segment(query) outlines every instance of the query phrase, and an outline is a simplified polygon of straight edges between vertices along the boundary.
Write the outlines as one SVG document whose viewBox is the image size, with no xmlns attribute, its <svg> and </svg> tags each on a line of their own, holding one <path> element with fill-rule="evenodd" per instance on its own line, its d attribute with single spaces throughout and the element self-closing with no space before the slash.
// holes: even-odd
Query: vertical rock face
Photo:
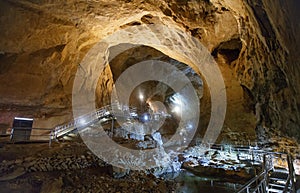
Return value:
<svg viewBox="0 0 300 193">
<path fill-rule="evenodd" d="M 261 118 L 260 124 L 270 127 L 279 128 L 286 133 L 299 138 L 298 130 L 299 116 L 299 87 L 296 83 L 299 75 L 299 69 L 296 64 L 294 58 L 290 58 L 295 54 L 294 46 L 290 46 L 291 39 L 297 36 L 293 35 L 295 29 L 292 22 L 285 11 L 290 9 L 288 4 L 285 3 L 279 4 L 262 1 L 247 1 L 249 6 L 248 9 L 251 14 L 249 21 L 254 20 L 248 26 L 253 25 L 256 32 L 255 36 L 247 26 L 244 38 L 247 43 L 246 49 L 241 53 L 237 63 L 240 67 L 236 68 L 237 76 L 241 81 L 242 85 L 251 90 L 251 97 L 253 96 L 257 109 L 257 113 Z M 278 15 L 282 16 L 280 19 Z M 298 43 L 294 40 L 296 45 Z"/>
<path fill-rule="evenodd" d="M 50 127 L 68 120 L 72 117 L 72 90 L 74 77 L 80 66 L 81 61 L 90 48 L 106 36 L 129 26 L 155 24 L 176 25 L 199 40 L 212 54 L 219 65 L 226 85 L 228 101 L 228 109 L 224 125 L 231 128 L 254 129 L 256 120 L 258 124 L 280 129 L 290 135 L 300 138 L 299 126 L 300 122 L 300 85 L 299 58 L 299 41 L 296 10 L 298 3 L 294 1 L 238 0 L 207 0 L 203 1 L 193 0 L 180 0 L 162 1 L 150 0 L 142 1 L 138 0 L 122 1 L 117 0 L 105 1 L 93 1 L 83 2 L 74 0 L 68 1 L 52 1 L 0 0 L 0 7 L 0 108 L 0 125 L 10 125 L 14 116 L 32 116 L 36 118 L 36 126 Z M 113 83 L 111 70 L 108 66 L 98 84 L 96 92 L 98 106 L 107 103 L 110 99 L 110 93 Z M 170 54 L 169 58 L 177 57 Z"/>
</svg>

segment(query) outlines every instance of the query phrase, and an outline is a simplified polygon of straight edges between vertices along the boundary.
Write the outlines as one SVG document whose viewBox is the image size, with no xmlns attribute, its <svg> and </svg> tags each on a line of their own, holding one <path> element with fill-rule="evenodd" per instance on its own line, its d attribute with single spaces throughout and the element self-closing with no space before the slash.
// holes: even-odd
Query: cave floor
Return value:
<svg viewBox="0 0 300 193">
<path fill-rule="evenodd" d="M 146 174 L 143 172 L 131 171 L 121 178 L 114 178 L 112 166 L 109 165 L 100 160 L 91 153 L 82 141 L 78 140 L 77 141 L 53 142 L 50 148 L 48 143 L 20 143 L 10 144 L 1 143 L 0 150 L 0 193 L 17 193 L 22 192 L 26 193 L 45 192 L 49 192 L 53 193 L 58 192 L 163 192 L 207 192 L 211 191 L 216 192 L 233 192 L 236 188 L 235 184 L 219 182 L 219 180 L 214 178 L 205 178 L 193 175 L 193 174 L 184 170 L 178 173 L 157 178 L 151 174 Z"/>
<path fill-rule="evenodd" d="M 137 190 L 141 192 L 166 192 L 174 190 L 175 188 L 173 183 L 138 172 L 133 171 L 129 174 L 118 180 L 112 176 L 112 170 L 111 166 L 105 164 L 99 160 L 95 160 L 83 143 L 79 142 L 61 142 L 52 144 L 50 148 L 48 143 L 14 144 L 7 144 L 0 148 L 0 163 L 6 166 L 7 172 L 3 167 L 1 172 L 2 181 L 0 181 L 0 192 L 22 192 L 26 193 L 41 192 L 126 192 L 137 192 Z M 48 162 L 57 162 L 56 166 Z M 51 169 L 46 165 L 52 165 Z M 78 165 L 73 166 L 76 161 Z M 14 178 L 15 175 L 19 177 Z M 24 167 L 21 169 L 18 167 Z M 63 165 L 65 162 L 66 166 Z M 25 170 L 30 172 L 25 172 Z"/>
<path fill-rule="evenodd" d="M 145 172 L 133 171 L 128 172 L 123 170 L 118 171 L 117 176 L 113 167 L 101 160 L 92 153 L 83 142 L 80 137 L 74 137 L 71 142 L 67 140 L 63 141 L 53 142 L 50 147 L 48 143 L 7 143 L 8 139 L 0 138 L 0 193 L 17 193 L 21 192 L 28 193 L 42 192 L 46 193 L 65 192 L 161 192 L 200 192 L 235 192 L 244 182 L 237 183 L 236 178 L 224 181 L 224 176 L 219 174 L 213 177 L 204 176 L 200 166 L 195 173 L 184 166 L 195 163 L 194 155 L 201 151 L 196 147 L 192 147 L 188 150 L 192 153 L 189 161 L 183 164 L 183 169 L 179 172 L 156 177 L 152 174 L 146 174 Z M 287 147 L 295 146 L 290 153 L 297 155 L 299 147 L 292 140 L 284 138 L 280 136 L 275 136 L 269 140 L 280 143 L 275 146 L 268 146 L 279 152 Z M 217 151 L 206 151 L 206 154 L 212 154 L 210 161 L 217 164 L 225 165 L 224 159 L 235 160 L 231 159 L 234 154 L 229 154 L 224 151 Z M 123 143 L 127 141 L 132 145 L 136 142 L 132 140 L 119 139 L 118 142 Z M 235 161 L 229 161 L 229 166 Z M 240 178 L 246 173 L 242 173 L 239 177 Z M 208 171 L 204 169 L 204 174 Z M 202 174 L 198 174 L 200 170 Z"/>
</svg>

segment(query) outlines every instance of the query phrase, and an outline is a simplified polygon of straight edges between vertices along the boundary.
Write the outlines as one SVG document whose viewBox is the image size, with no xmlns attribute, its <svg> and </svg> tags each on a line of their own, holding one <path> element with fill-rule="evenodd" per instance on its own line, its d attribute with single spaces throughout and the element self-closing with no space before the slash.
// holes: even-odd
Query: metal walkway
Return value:
<svg viewBox="0 0 300 193">
<path fill-rule="evenodd" d="M 266 152 L 263 156 L 263 167 L 261 173 L 257 175 L 237 191 L 237 193 L 291 193 L 295 193 L 295 175 L 292 158 L 289 154 L 282 153 Z M 286 163 L 287 167 L 275 167 L 275 162 Z"/>
<path fill-rule="evenodd" d="M 51 129 L 50 137 L 50 141 L 58 139 L 70 133 L 79 129 L 85 128 L 89 126 L 98 121 L 111 120 L 121 119 L 129 121 L 132 120 L 137 120 L 140 118 L 137 111 L 137 108 L 123 105 L 115 104 L 111 104 L 98 109 L 94 112 L 78 117 L 71 121 L 67 123 L 57 126 L 52 130 Z M 151 113 L 149 119 L 150 120 L 157 120 L 162 118 L 163 117 L 167 117 L 171 115 L 164 113 Z"/>
<path fill-rule="evenodd" d="M 232 151 L 239 151 L 238 156 L 238 160 L 250 160 L 254 164 L 262 165 L 262 171 L 237 191 L 239 193 L 295 193 L 295 175 L 292 158 L 289 154 L 281 153 L 269 152 L 251 147 L 249 143 L 249 146 L 244 147 L 233 147 Z M 52 140 L 57 140 L 73 132 L 87 127 L 98 121 L 109 120 L 114 120 L 118 118 L 134 119 L 138 119 L 137 109 L 132 107 L 117 105 L 119 104 L 112 104 L 98 109 L 94 112 L 78 117 L 71 121 L 55 127 L 47 134 L 49 137 L 49 146 Z M 208 144 L 208 148 L 217 149 L 222 150 L 224 145 Z M 286 163 L 286 167 L 279 168 L 275 166 L 277 162 Z M 152 114 L 153 118 L 164 116 L 165 117 L 170 115 L 167 114 Z"/>
<path fill-rule="evenodd" d="M 50 137 L 50 141 L 53 140 L 60 138 L 75 130 L 87 127 L 97 121 L 110 118 L 110 119 L 114 119 L 118 116 L 126 116 L 129 118 L 137 118 L 137 112 L 136 108 L 114 104 L 110 105 L 108 105 L 98 109 L 94 112 L 84 115 L 80 116 L 69 122 L 55 127 L 51 132 Z M 115 108 L 116 109 L 120 110 L 117 112 L 115 112 Z"/>
<path fill-rule="evenodd" d="M 262 171 L 237 191 L 239 193 L 295 193 L 295 174 L 293 166 L 293 162 L 292 158 L 289 154 L 281 153 L 269 152 L 259 149 L 254 148 L 249 145 L 248 147 L 233 147 L 234 151 L 239 151 L 239 160 L 251 160 L 253 164 L 257 164 L 262 165 Z M 84 128 L 98 121 L 105 119 L 115 119 L 118 117 L 126 117 L 132 119 L 137 119 L 138 117 L 137 110 L 138 109 L 126 106 L 121 106 L 117 104 L 111 104 L 113 105 L 106 106 L 99 109 L 95 112 L 81 116 L 68 123 L 61 125 L 56 127 L 51 131 L 50 140 L 57 139 L 64 136 L 73 131 L 79 129 Z M 209 148 L 216 149 L 220 148 L 222 150 L 223 146 L 221 145 L 209 144 Z M 279 163 L 285 163 L 285 167 L 279 168 L 275 166 Z M 168 116 L 166 115 L 155 115 L 158 116 Z M 119 111 L 115 112 L 117 108 Z"/>
</svg>

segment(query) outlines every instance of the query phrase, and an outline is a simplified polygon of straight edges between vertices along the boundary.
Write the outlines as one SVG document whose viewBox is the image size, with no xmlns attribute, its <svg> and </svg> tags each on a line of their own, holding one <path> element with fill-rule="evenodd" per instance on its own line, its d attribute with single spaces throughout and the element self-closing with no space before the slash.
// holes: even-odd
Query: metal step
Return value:
<svg viewBox="0 0 300 193">
<path fill-rule="evenodd" d="M 271 173 L 270 178 L 287 179 L 288 175 L 288 172 L 283 172 L 275 171 Z"/>
<path fill-rule="evenodd" d="M 289 172 L 287 169 L 283 168 L 274 168 L 274 172 L 283 173 L 284 173 L 288 174 Z"/>
<path fill-rule="evenodd" d="M 269 181 L 276 182 L 280 184 L 284 183 L 285 184 L 287 180 L 287 178 L 284 179 L 280 178 L 271 177 L 270 176 Z"/>
<path fill-rule="evenodd" d="M 268 188 L 268 193 L 283 193 L 283 190 L 276 189 L 272 188 L 270 188 L 269 190 Z"/>
<path fill-rule="evenodd" d="M 280 188 L 284 189 L 285 187 L 285 185 L 278 184 L 270 183 L 269 182 L 269 187 L 273 187 Z"/>
<path fill-rule="evenodd" d="M 284 172 L 275 171 L 271 173 L 269 177 L 269 181 L 281 181 L 285 183 L 286 182 L 288 177 L 288 173 Z"/>
</svg>

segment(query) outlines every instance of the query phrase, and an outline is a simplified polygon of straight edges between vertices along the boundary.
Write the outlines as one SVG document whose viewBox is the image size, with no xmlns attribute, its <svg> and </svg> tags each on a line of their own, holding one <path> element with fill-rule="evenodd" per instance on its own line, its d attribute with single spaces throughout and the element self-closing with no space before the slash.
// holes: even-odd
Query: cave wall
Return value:
<svg viewBox="0 0 300 193">
<path fill-rule="evenodd" d="M 254 1 L 247 1 L 247 8 L 252 15 L 250 15 L 248 25 L 247 23 L 242 37 L 246 42 L 246 49 L 242 51 L 235 68 L 241 84 L 251 91 L 251 94 L 254 98 L 254 111 L 258 118 L 257 123 L 263 126 L 277 128 L 291 136 L 299 138 L 299 94 L 299 87 L 296 82 L 299 74 L 299 69 L 296 65 L 289 57 L 294 53 L 292 46 L 288 43 L 287 38 L 296 37 L 292 30 L 292 26 L 287 15 L 282 12 L 287 12 L 289 8 L 284 2 L 278 4 L 274 2 Z M 282 26 L 282 24 L 288 25 L 290 26 Z M 256 32 L 254 37 L 253 31 Z M 280 15 L 282 16 L 279 20 Z"/>
<path fill-rule="evenodd" d="M 228 127 L 237 127 L 235 123 L 239 123 L 247 129 L 255 128 L 255 113 L 257 124 L 265 126 L 278 128 L 290 135 L 300 138 L 299 126 L 300 120 L 299 111 L 300 107 L 299 68 L 298 55 L 297 32 L 295 26 L 296 13 L 293 2 L 255 0 L 207 0 L 203 1 L 193 0 L 176 0 L 164 1 L 148 0 L 144 1 L 134 0 L 123 1 L 117 0 L 107 1 L 93 1 L 83 2 L 74 0 L 68 1 L 50 1 L 0 0 L 0 7 L 0 75 L 0 110 L 1 114 L 0 125 L 10 125 L 14 116 L 28 116 L 37 118 L 36 126 L 50 127 L 68 120 L 72 117 L 71 108 L 73 79 L 81 61 L 89 49 L 104 37 L 118 30 L 134 25 L 164 23 L 173 23 L 200 40 L 214 56 L 219 65 L 224 76 L 228 98 L 228 109 L 225 122 Z M 106 104 L 111 93 L 102 93 L 103 88 L 111 89 L 113 83 L 107 80 L 111 77 L 107 68 L 106 76 L 98 88 L 97 93 L 101 93 L 96 100 Z"/>
</svg>

